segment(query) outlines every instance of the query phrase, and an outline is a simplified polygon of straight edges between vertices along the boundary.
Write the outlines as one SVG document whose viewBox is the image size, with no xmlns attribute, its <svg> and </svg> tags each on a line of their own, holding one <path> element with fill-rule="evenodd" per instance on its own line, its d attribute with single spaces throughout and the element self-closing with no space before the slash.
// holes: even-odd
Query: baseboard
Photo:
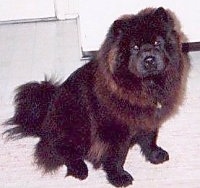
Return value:
<svg viewBox="0 0 200 188">
<path fill-rule="evenodd" d="M 66 14 L 64 18 L 62 19 L 60 19 L 56 17 L 39 18 L 31 19 L 26 19 L 16 20 L 0 21 L 0 25 L 11 24 L 18 24 L 25 23 L 40 22 L 47 22 L 59 20 L 66 20 L 77 19 L 78 15 L 79 14 Z"/>
<path fill-rule="evenodd" d="M 95 57 L 97 53 L 97 51 L 82 51 L 82 58 L 80 59 L 85 60 L 89 60 Z"/>
<path fill-rule="evenodd" d="M 42 18 L 28 19 L 15 20 L 1 21 L 0 20 L 0 25 L 11 24 L 18 24 L 25 23 L 40 22 L 46 22 L 59 20 L 55 17 L 49 17 L 47 18 Z"/>
</svg>

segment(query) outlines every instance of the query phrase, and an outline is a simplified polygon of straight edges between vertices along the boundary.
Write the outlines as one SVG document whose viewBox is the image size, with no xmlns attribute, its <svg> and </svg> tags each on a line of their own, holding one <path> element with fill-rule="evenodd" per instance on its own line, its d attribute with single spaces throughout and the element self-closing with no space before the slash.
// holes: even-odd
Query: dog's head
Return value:
<svg viewBox="0 0 200 188">
<path fill-rule="evenodd" d="M 162 8 L 156 9 L 146 9 L 142 11 L 136 15 L 126 15 L 121 17 L 113 23 L 108 33 L 107 38 L 103 45 L 101 50 L 106 51 L 105 56 L 109 65 L 111 73 L 121 79 L 127 79 L 131 77 L 135 77 L 144 79 L 145 78 L 158 75 L 163 73 L 170 64 L 176 64 L 177 67 L 179 62 L 177 54 L 179 54 L 179 40 L 178 35 L 174 28 L 174 20 L 166 10 Z"/>
</svg>

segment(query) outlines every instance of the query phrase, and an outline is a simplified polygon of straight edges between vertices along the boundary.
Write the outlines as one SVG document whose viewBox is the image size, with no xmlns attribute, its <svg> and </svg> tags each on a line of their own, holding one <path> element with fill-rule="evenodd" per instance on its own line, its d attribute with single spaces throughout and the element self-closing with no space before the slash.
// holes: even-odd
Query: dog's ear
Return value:
<svg viewBox="0 0 200 188">
<path fill-rule="evenodd" d="M 169 21 L 169 17 L 167 12 L 163 7 L 159 7 L 159 8 L 155 10 L 154 15 L 155 17 L 164 22 L 168 22 Z"/>
<path fill-rule="evenodd" d="M 156 9 L 153 15 L 155 19 L 159 22 L 165 23 L 163 24 L 167 26 L 169 27 L 170 25 L 171 30 L 174 26 L 174 22 L 167 10 L 166 10 L 162 7 L 160 7 Z"/>
<path fill-rule="evenodd" d="M 120 20 L 115 20 L 111 26 L 110 29 L 109 34 L 113 37 L 119 37 L 124 33 L 126 28 L 127 28 L 127 24 L 125 20 L 122 20 L 118 19 Z"/>
</svg>

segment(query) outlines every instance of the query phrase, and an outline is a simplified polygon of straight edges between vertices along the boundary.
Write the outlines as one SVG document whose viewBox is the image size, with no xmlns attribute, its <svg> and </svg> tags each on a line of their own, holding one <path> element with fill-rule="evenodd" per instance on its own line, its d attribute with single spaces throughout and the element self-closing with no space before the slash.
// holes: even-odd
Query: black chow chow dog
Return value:
<svg viewBox="0 0 200 188">
<path fill-rule="evenodd" d="M 19 138 L 28 136 L 39 137 L 40 140 L 36 147 L 35 154 L 36 163 L 47 172 L 54 171 L 62 165 L 67 165 L 67 176 L 71 176 L 83 180 L 88 176 L 88 168 L 83 160 L 88 160 L 97 168 L 102 167 L 107 174 L 107 178 L 110 183 L 116 186 L 127 186 L 131 184 L 133 180 L 132 176 L 123 168 L 129 148 L 136 144 L 140 144 L 142 152 L 146 159 L 154 164 L 158 164 L 168 160 L 169 156 L 167 152 L 160 147 L 157 146 L 156 141 L 159 129 L 164 121 L 176 112 L 182 101 L 189 68 L 189 57 L 181 51 L 181 45 L 184 37 L 172 12 L 163 8 L 154 9 L 150 8 L 141 11 L 136 15 L 126 15 L 121 17 L 113 23 L 102 46 L 98 52 L 95 58 L 73 73 L 64 83 L 60 84 L 46 80 L 40 83 L 36 82 L 31 82 L 19 87 L 15 99 L 16 108 L 14 116 L 5 123 L 9 125 L 16 125 L 15 127 L 7 130 L 6 132 L 10 138 Z"/>
</svg>

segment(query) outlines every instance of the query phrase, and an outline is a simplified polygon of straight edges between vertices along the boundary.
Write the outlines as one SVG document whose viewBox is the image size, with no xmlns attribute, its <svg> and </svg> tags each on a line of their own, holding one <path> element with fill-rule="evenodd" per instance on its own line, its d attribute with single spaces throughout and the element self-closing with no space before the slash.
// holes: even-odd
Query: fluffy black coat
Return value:
<svg viewBox="0 0 200 188">
<path fill-rule="evenodd" d="M 84 160 L 91 161 L 95 168 L 102 166 L 106 173 L 109 182 L 116 186 L 127 186 L 132 183 L 133 179 L 131 175 L 125 171 L 123 167 L 129 148 L 136 143 L 140 145 L 142 152 L 146 159 L 152 163 L 157 164 L 161 163 L 169 159 L 168 152 L 157 146 L 156 141 L 159 128 L 165 120 L 176 112 L 177 108 L 181 103 L 185 85 L 189 63 L 187 55 L 182 53 L 181 48 L 181 39 L 179 31 L 176 30 L 174 21 L 170 13 L 162 8 L 157 9 L 147 9 L 141 12 L 137 15 L 126 15 L 115 21 L 111 27 L 104 43 L 95 58 L 73 73 L 64 83 L 60 84 L 47 80 L 40 83 L 36 82 L 31 82 L 19 87 L 15 99 L 16 108 L 14 116 L 5 123 L 11 125 L 17 126 L 6 131 L 11 138 L 28 136 L 39 137 L 40 140 L 36 147 L 35 154 L 36 163 L 47 172 L 53 171 L 62 165 L 67 165 L 67 174 L 80 179 L 85 179 L 88 175 L 88 170 Z M 155 44 L 155 40 L 159 40 Z"/>
</svg>

